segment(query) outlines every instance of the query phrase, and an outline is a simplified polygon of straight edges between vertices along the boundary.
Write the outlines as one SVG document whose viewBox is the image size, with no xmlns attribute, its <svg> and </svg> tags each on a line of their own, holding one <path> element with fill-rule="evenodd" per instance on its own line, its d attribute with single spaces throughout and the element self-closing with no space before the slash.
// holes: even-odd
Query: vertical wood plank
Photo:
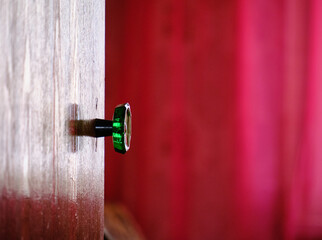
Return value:
<svg viewBox="0 0 322 240">
<path fill-rule="evenodd" d="M 70 239 L 80 238 L 94 239 L 103 238 L 104 170 L 104 140 L 85 137 L 74 139 L 68 133 L 68 124 L 73 115 L 80 119 L 104 118 L 104 71 L 105 1 L 101 0 L 34 1 L 0 0 L 0 113 L 0 239 L 16 238 L 21 236 L 25 238 Z M 77 114 L 73 113 L 77 105 Z"/>
</svg>

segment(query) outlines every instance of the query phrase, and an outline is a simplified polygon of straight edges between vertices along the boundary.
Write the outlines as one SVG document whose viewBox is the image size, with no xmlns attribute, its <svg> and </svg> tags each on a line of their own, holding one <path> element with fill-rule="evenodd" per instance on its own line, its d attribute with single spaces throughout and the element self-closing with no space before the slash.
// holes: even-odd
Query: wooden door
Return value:
<svg viewBox="0 0 322 240">
<path fill-rule="evenodd" d="M 104 139 L 97 139 L 86 137 L 72 137 L 69 133 L 69 121 L 76 118 L 81 119 L 104 118 L 104 76 L 105 0 L 22 1 L 14 0 L 0 0 L 0 150 L 0 239 L 103 239 L 104 185 Z"/>
</svg>

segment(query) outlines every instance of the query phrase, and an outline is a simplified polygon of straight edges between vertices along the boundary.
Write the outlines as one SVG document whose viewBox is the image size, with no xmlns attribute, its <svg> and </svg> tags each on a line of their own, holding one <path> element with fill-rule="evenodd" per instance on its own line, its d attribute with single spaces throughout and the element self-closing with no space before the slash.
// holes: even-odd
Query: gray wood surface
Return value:
<svg viewBox="0 0 322 240">
<path fill-rule="evenodd" d="M 74 236 L 93 239 L 103 237 L 104 189 L 104 138 L 97 139 L 86 137 L 71 137 L 68 132 L 69 120 L 74 117 L 78 119 L 104 118 L 105 4 L 104 0 L 89 0 L 36 1 L 0 0 L 0 240 L 5 236 L 40 236 L 69 238 Z M 75 106 L 77 106 L 77 113 L 73 113 Z"/>
</svg>

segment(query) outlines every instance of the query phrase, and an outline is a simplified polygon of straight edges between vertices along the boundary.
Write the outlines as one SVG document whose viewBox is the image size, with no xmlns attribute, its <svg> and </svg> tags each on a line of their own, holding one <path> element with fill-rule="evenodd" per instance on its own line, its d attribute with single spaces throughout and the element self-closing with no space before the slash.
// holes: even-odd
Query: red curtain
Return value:
<svg viewBox="0 0 322 240">
<path fill-rule="evenodd" d="M 115 104 L 130 102 L 133 114 L 133 132 L 131 150 L 125 155 L 114 154 L 111 139 L 106 140 L 106 201 L 121 201 L 132 211 L 148 239 L 322 239 L 322 0 L 241 0 L 237 1 L 219 0 L 108 0 L 107 4 L 106 73 L 106 117 L 111 118 Z"/>
</svg>

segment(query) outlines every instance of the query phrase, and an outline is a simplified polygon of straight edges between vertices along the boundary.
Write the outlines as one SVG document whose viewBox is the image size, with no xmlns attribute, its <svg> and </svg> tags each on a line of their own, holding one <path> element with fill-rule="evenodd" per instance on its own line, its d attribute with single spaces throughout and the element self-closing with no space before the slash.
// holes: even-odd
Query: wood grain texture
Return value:
<svg viewBox="0 0 322 240">
<path fill-rule="evenodd" d="M 104 83 L 105 1 L 101 0 L 32 1 L 0 0 L 0 134 L 0 239 L 32 238 L 57 239 L 103 239 L 104 210 L 104 139 L 81 137 L 74 138 L 69 135 L 68 124 L 71 118 L 83 119 L 104 118 Z"/>
</svg>

